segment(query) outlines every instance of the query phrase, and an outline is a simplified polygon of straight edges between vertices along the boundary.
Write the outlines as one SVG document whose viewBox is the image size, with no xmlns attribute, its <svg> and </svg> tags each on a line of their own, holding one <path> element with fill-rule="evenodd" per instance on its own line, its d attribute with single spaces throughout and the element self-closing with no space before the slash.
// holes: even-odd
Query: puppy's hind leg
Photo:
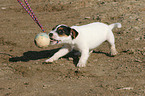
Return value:
<svg viewBox="0 0 145 96">
<path fill-rule="evenodd" d="M 117 55 L 118 52 L 117 51 L 115 47 L 115 39 L 112 31 L 111 31 L 108 33 L 107 40 L 109 42 L 110 46 L 110 50 L 111 56 L 113 56 Z"/>
</svg>

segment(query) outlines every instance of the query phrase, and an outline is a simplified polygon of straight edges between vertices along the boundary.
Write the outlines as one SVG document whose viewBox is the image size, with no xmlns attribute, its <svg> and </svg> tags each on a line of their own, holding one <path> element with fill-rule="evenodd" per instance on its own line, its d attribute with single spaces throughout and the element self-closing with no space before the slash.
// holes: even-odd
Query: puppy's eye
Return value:
<svg viewBox="0 0 145 96">
<path fill-rule="evenodd" d="M 63 30 L 58 30 L 58 34 L 62 35 L 63 34 Z"/>
</svg>

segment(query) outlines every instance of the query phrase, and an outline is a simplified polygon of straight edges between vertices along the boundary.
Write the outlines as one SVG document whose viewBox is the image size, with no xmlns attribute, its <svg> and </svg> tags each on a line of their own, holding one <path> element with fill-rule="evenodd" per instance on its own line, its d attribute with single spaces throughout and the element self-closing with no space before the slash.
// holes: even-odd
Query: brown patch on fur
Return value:
<svg viewBox="0 0 145 96">
<path fill-rule="evenodd" d="M 78 36 L 78 32 L 76 30 L 72 29 L 71 28 L 71 33 L 72 39 L 74 39 Z"/>
<path fill-rule="evenodd" d="M 59 26 L 58 30 L 64 30 L 64 28 L 60 27 Z"/>
<path fill-rule="evenodd" d="M 59 37 L 68 37 L 66 34 L 60 35 L 58 33 Z"/>
<path fill-rule="evenodd" d="M 60 27 L 56 30 L 61 31 L 59 30 L 63 31 L 63 34 L 57 34 L 61 37 L 68 37 L 65 33 L 64 28 Z"/>
</svg>

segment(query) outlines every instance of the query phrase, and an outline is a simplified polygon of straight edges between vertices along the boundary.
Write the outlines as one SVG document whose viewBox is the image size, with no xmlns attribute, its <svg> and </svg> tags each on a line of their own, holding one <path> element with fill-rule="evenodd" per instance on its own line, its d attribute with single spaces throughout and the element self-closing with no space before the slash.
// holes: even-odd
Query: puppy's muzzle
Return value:
<svg viewBox="0 0 145 96">
<path fill-rule="evenodd" d="M 60 43 L 60 40 L 56 40 L 54 37 L 54 34 L 53 33 L 49 33 L 50 41 L 51 44 L 54 45 Z"/>
</svg>

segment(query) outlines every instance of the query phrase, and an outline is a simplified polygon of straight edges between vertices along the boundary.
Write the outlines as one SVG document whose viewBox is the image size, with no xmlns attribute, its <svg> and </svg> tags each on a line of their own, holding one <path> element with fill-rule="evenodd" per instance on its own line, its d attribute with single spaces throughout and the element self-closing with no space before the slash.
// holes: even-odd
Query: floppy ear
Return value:
<svg viewBox="0 0 145 96">
<path fill-rule="evenodd" d="M 78 36 L 78 32 L 74 29 L 71 29 L 70 33 L 72 38 L 73 39 L 74 39 Z"/>
</svg>

